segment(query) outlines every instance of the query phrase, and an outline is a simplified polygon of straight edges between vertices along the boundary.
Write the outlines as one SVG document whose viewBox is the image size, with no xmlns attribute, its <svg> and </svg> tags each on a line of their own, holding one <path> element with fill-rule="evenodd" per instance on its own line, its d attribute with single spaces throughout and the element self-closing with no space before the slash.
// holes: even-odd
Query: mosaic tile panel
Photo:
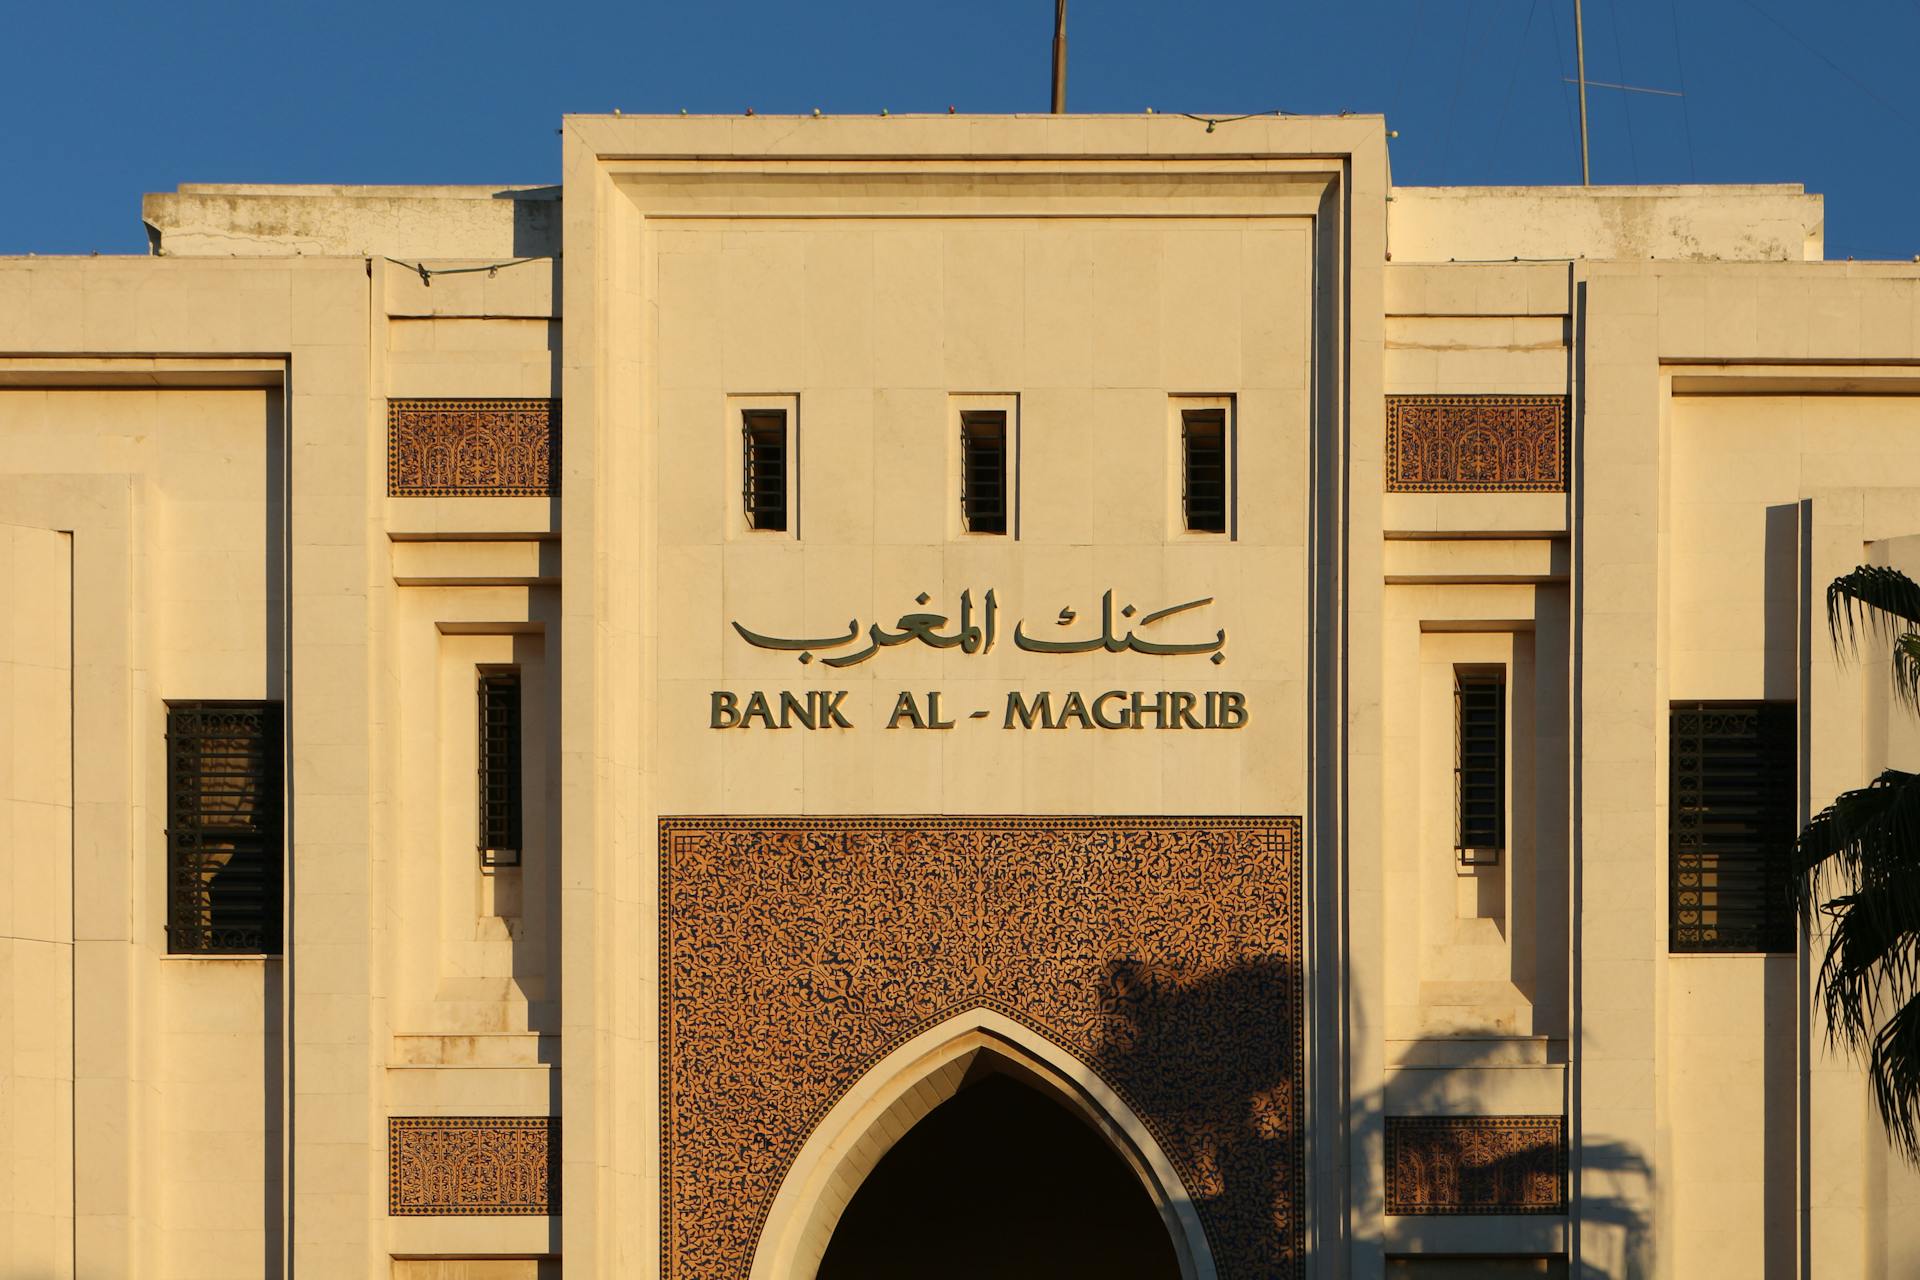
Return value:
<svg viewBox="0 0 1920 1280">
<path fill-rule="evenodd" d="M 1387 397 L 1387 492 L 1562 492 L 1568 487 L 1567 398 L 1549 395 L 1418 395 Z"/>
<path fill-rule="evenodd" d="M 839 1098 L 874 1064 L 915 1035 L 969 1009 L 988 1007 L 1017 1020 L 1087 1063 L 1140 1117 L 1187 1184 L 1222 1275 L 1296 1278 L 1304 1266 L 1300 820 L 1296 818 L 668 818 L 661 822 L 663 1199 L 668 1277 L 745 1277 L 768 1209 L 802 1143 Z"/>
<path fill-rule="evenodd" d="M 557 1117 L 390 1117 L 389 1122 L 389 1214 L 395 1216 L 470 1215 L 545 1215 L 559 1212 L 560 1122 Z"/>
<path fill-rule="evenodd" d="M 1561 1214 L 1567 1211 L 1567 1149 L 1563 1116 L 1388 1116 L 1386 1122 L 1386 1211 L 1390 1214 Z"/>
<path fill-rule="evenodd" d="M 549 496 L 557 491 L 560 416 L 558 401 L 542 399 L 482 400 L 437 400 L 397 399 L 388 401 L 388 492 L 390 496 Z"/>
</svg>

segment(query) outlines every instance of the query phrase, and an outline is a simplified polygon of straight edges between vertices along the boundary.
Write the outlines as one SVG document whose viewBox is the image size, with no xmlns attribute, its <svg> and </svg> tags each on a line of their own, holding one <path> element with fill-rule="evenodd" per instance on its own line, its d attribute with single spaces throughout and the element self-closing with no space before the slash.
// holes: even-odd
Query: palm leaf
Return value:
<svg viewBox="0 0 1920 1280">
<path fill-rule="evenodd" d="M 1910 999 L 1888 1019 L 1875 1038 L 1868 1063 L 1874 1101 L 1888 1133 L 1910 1162 L 1920 1162 L 1920 1129 L 1916 1125 L 1916 1107 L 1920 1105 L 1920 999 Z"/>
<path fill-rule="evenodd" d="M 1829 583 L 1826 600 L 1829 628 L 1837 647 L 1843 644 L 1851 648 L 1859 628 L 1864 625 L 1890 635 L 1908 628 L 1920 628 L 1920 585 L 1899 570 L 1883 566 L 1861 565 Z"/>
<path fill-rule="evenodd" d="M 1888 769 L 1865 788 L 1844 792 L 1811 820 L 1797 839 L 1791 883 L 1796 908 L 1803 919 L 1808 919 L 1829 891 L 1855 891 L 1892 878 L 1908 867 L 1920 866 L 1920 775 Z M 1920 916 L 1907 922 L 1920 929 Z"/>
</svg>

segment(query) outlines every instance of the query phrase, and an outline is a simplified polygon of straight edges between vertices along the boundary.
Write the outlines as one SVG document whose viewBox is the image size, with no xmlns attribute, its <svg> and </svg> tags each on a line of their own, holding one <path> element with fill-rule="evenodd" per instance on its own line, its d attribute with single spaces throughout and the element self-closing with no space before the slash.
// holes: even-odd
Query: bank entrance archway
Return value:
<svg viewBox="0 0 1920 1280">
<path fill-rule="evenodd" d="M 1140 1180 L 1097 1130 L 1068 1108 L 983 1055 L 958 1093 L 925 1116 L 882 1157 L 843 1212 L 818 1271 L 818 1280 L 888 1280 L 908 1273 L 920 1280 L 976 1280 L 985 1275 L 1017 1280 L 1179 1280 L 1180 1269 L 1165 1225 Z"/>
<path fill-rule="evenodd" d="M 870 1276 L 1113 1276 L 1125 1280 L 1214 1280 L 1216 1269 L 1190 1194 L 1141 1120 L 1088 1065 L 1025 1025 L 991 1010 L 975 1009 L 937 1025 L 890 1053 L 838 1102 L 814 1130 L 787 1174 L 764 1225 L 751 1274 L 755 1280 L 857 1280 Z M 1074 1246 L 1099 1250 L 1086 1242 L 1089 1226 L 1118 1234 L 1142 1266 L 1127 1271 L 1095 1264 L 1073 1269 Z M 980 1232 L 1026 1241 L 1032 1249 L 941 1272 L 943 1252 L 971 1261 L 961 1250 Z M 1054 1232 L 1022 1224 L 1047 1221 L 1046 1205 L 1021 1205 L 999 1191 L 1052 1196 Z M 920 1243 L 901 1253 L 898 1217 L 915 1214 L 923 1229 L 905 1234 Z M 981 1215 L 1000 1215 L 982 1229 Z M 1062 1177 L 1080 1180 L 1069 1190 Z"/>
</svg>

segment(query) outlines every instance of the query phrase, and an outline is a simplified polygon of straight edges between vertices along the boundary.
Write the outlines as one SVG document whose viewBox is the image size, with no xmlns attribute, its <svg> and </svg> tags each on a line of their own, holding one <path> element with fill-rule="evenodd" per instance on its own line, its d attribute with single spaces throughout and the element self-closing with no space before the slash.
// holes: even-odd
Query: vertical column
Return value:
<svg viewBox="0 0 1920 1280">
<path fill-rule="evenodd" d="M 382 1217 L 375 1192 L 385 1166 L 377 1082 L 385 1053 L 371 1042 L 370 669 L 369 596 L 377 527 L 366 454 L 374 437 L 367 351 L 368 278 L 360 260 L 300 264 L 292 269 L 293 348 L 287 398 L 290 681 L 288 687 L 290 808 L 287 892 L 293 910 L 286 944 L 290 1035 L 291 1257 L 293 1275 L 308 1279 L 373 1275 L 385 1242 L 373 1230 Z"/>
<path fill-rule="evenodd" d="M 1344 536 L 1345 651 L 1329 656 L 1340 677 L 1326 693 L 1344 692 L 1341 705 L 1315 709 L 1345 730 L 1344 789 L 1338 793 L 1316 786 L 1315 843 L 1344 837 L 1346 876 L 1343 895 L 1333 892 L 1338 880 L 1326 881 L 1315 897 L 1346 906 L 1344 965 L 1330 946 L 1316 946 L 1333 973 L 1320 986 L 1320 998 L 1334 1008 L 1344 979 L 1348 1079 L 1345 1206 L 1328 1196 L 1319 1209 L 1328 1220 L 1344 1209 L 1351 1248 L 1348 1274 L 1356 1280 L 1374 1280 L 1383 1273 L 1383 1193 L 1386 1003 L 1385 870 L 1382 820 L 1384 725 L 1382 704 L 1385 600 L 1382 513 L 1385 478 L 1385 353 L 1387 160 L 1384 130 L 1377 120 L 1351 143 L 1349 234 L 1347 253 L 1345 397 L 1347 466 L 1343 527 L 1320 524 L 1316 562 L 1337 554 Z M 1337 385 L 1342 370 L 1324 367 L 1315 373 L 1319 386 Z M 1319 360 L 1338 362 L 1338 353 L 1321 346 Z M 1330 1077 L 1336 1069 L 1332 1056 L 1322 1061 Z M 1320 1236 L 1330 1243 L 1332 1222 L 1325 1223 Z M 1320 1113 L 1332 1117 L 1340 1111 L 1328 1106 Z"/>
<path fill-rule="evenodd" d="M 1582 323 L 1584 376 L 1579 389 L 1575 511 L 1578 793 L 1574 938 L 1577 1090 L 1570 1102 L 1579 1263 L 1597 1275 L 1651 1275 L 1656 1263 L 1653 1178 L 1657 1135 L 1657 987 L 1665 932 L 1656 897 L 1665 809 L 1656 805 L 1665 696 L 1660 647 L 1666 576 L 1662 568 L 1663 449 L 1657 338 L 1657 277 L 1626 268 L 1593 271 L 1586 283 Z"/>
<path fill-rule="evenodd" d="M 57 1278 L 74 1276 L 75 1219 L 72 858 L 70 536 L 42 529 L 0 526 L 0 600 L 7 601 L 10 625 L 0 628 L 0 822 L 11 835 L 0 855 L 0 1074 L 8 1104 L 0 1110 L 0 1274 Z"/>
</svg>

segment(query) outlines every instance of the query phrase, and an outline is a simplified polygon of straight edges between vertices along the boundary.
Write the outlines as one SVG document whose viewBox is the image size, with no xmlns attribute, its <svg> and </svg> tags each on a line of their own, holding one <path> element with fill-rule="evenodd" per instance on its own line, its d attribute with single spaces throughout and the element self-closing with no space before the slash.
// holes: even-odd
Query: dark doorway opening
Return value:
<svg viewBox="0 0 1920 1280">
<path fill-rule="evenodd" d="M 819 1280 L 956 1280 L 960 1279 L 1039 1280 L 1179 1280 L 1179 1267 L 1164 1221 L 1135 1173 L 1096 1130 L 1062 1104 L 1006 1074 L 985 1074 L 922 1119 L 876 1165 L 842 1215 L 818 1273 Z"/>
</svg>

